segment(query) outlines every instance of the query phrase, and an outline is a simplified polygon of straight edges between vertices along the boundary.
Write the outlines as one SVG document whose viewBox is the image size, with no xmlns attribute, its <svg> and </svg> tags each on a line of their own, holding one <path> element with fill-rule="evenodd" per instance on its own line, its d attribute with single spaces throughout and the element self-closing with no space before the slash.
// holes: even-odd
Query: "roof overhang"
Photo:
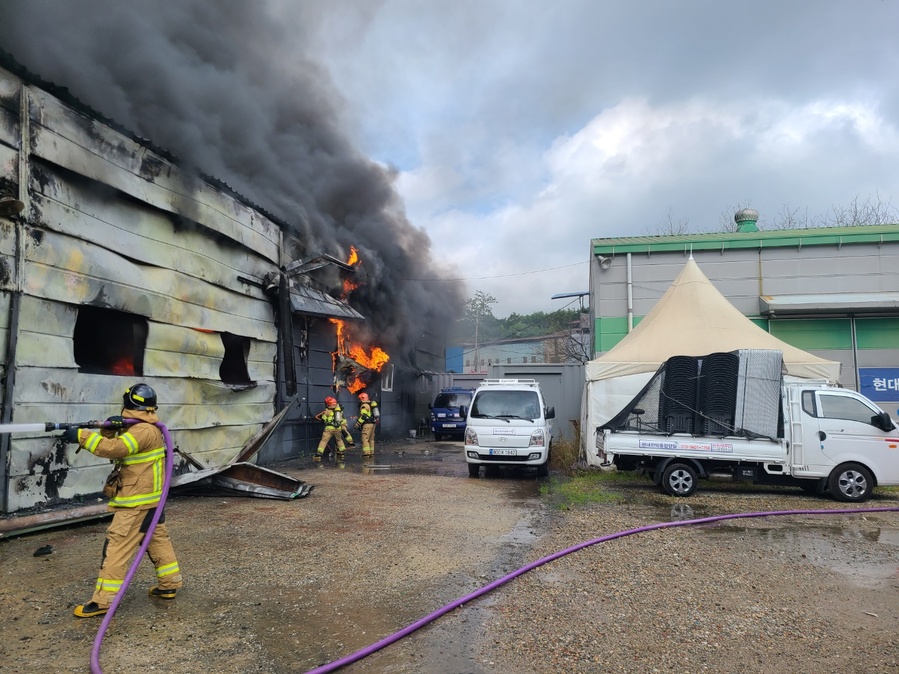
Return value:
<svg viewBox="0 0 899 674">
<path fill-rule="evenodd" d="M 851 315 L 868 313 L 891 314 L 899 314 L 899 293 L 891 292 L 882 293 L 847 293 L 763 296 L 759 298 L 760 313 L 768 317 L 792 315 L 825 314 Z"/>
<path fill-rule="evenodd" d="M 291 308 L 293 312 L 309 315 L 352 320 L 365 320 L 364 316 L 345 303 L 325 293 L 306 286 L 298 285 L 290 289 Z"/>
</svg>

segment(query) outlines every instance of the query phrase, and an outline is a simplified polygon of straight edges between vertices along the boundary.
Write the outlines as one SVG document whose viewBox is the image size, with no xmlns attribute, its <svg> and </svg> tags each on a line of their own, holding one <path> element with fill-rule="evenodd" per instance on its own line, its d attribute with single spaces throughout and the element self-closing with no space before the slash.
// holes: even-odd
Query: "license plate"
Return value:
<svg viewBox="0 0 899 674">
<path fill-rule="evenodd" d="M 446 429 L 448 428 L 450 429 L 454 429 L 456 428 L 456 424 L 454 423 L 446 423 L 441 426 Z"/>
<path fill-rule="evenodd" d="M 517 454 L 517 450 L 513 449 L 489 449 L 489 455 L 498 456 L 513 456 Z"/>
</svg>

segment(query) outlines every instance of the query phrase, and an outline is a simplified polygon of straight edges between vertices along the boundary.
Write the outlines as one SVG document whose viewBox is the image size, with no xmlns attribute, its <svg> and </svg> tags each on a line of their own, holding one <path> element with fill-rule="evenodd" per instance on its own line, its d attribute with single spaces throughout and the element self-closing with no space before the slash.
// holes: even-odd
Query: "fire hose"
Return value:
<svg viewBox="0 0 899 674">
<path fill-rule="evenodd" d="M 162 515 L 169 489 L 173 468 L 173 447 L 168 430 L 164 424 L 158 422 L 154 424 L 162 431 L 165 446 L 166 466 L 162 490 L 160 498 L 142 543 L 123 581 L 121 588 L 116 594 L 101 624 L 94 641 L 91 653 L 91 670 L 93 674 L 103 674 L 98 661 L 103 638 L 115 612 L 123 597 L 146 552 L 153 534 Z M 45 432 L 75 428 L 115 428 L 120 427 L 107 421 L 86 421 L 88 422 L 58 423 L 0 424 L 0 433 Z M 124 419 L 125 426 L 139 423 L 139 419 Z M 81 449 L 80 444 L 76 454 Z"/>
<path fill-rule="evenodd" d="M 796 510 L 730 514 L 694 519 L 659 523 L 618 532 L 590 540 L 546 556 L 496 580 L 471 593 L 448 604 L 393 634 L 379 641 L 342 658 L 307 671 L 306 674 L 324 674 L 358 661 L 409 635 L 440 617 L 540 566 L 569 554 L 597 544 L 631 535 L 664 528 L 702 524 L 741 518 L 750 518 L 789 515 L 817 515 L 899 511 L 899 507 L 888 507 L 884 508 L 862 508 L 831 510 Z"/>
<path fill-rule="evenodd" d="M 453 601 L 393 634 L 347 656 L 307 671 L 306 674 L 325 674 L 358 661 L 411 634 L 457 608 L 461 607 L 522 575 L 559 558 L 597 544 L 632 535 L 665 528 L 688 526 L 718 522 L 733 519 L 768 517 L 792 515 L 833 515 L 878 512 L 899 512 L 899 507 L 859 508 L 828 510 L 811 510 L 807 509 L 728 514 L 701 518 L 659 523 L 621 531 L 583 542 L 554 553 L 522 567 L 462 597 Z M 166 450 L 166 470 L 160 500 L 142 544 L 125 578 L 121 589 L 113 600 L 95 638 L 91 654 L 91 670 L 93 674 L 102 674 L 99 664 L 99 654 L 102 640 L 116 610 L 149 545 L 150 538 L 160 519 L 167 498 L 173 467 L 173 451 L 168 429 L 161 423 L 155 423 L 163 433 Z M 59 424 L 47 423 L 0 425 L 0 432 L 47 432 L 75 427 L 90 428 L 107 427 L 107 422 L 92 422 Z M 125 419 L 126 424 L 132 424 L 138 421 Z"/>
</svg>

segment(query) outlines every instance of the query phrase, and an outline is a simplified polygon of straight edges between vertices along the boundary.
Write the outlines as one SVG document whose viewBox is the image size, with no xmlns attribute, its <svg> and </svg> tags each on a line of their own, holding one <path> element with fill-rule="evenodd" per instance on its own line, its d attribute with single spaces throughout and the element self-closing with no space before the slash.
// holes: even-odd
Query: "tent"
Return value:
<svg viewBox="0 0 899 674">
<path fill-rule="evenodd" d="M 669 288 L 643 320 L 611 350 L 586 364 L 586 383 L 582 412 L 582 452 L 589 465 L 599 465 L 592 447 L 596 428 L 610 419 L 636 395 L 665 361 L 676 355 L 698 356 L 741 349 L 779 349 L 783 354 L 785 374 L 790 377 L 838 382 L 841 363 L 821 358 L 785 343 L 759 327 L 740 312 L 716 289 L 691 257 Z"/>
</svg>

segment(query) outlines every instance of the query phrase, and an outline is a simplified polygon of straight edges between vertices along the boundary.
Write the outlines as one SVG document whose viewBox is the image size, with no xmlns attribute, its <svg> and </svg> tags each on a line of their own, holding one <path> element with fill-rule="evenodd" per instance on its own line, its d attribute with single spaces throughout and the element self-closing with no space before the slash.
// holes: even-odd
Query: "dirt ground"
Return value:
<svg viewBox="0 0 899 674">
<path fill-rule="evenodd" d="M 148 598 L 153 569 L 145 559 L 104 635 L 98 632 L 102 619 L 74 619 L 73 606 L 90 598 L 107 523 L 96 522 L 0 539 L 0 672 L 91 672 L 92 649 L 99 649 L 99 671 L 269 673 L 340 671 L 468 673 L 670 671 L 710 672 L 899 671 L 899 512 L 731 520 L 717 525 L 665 529 L 598 544 L 547 563 L 430 622 L 422 619 L 535 561 L 585 541 L 637 527 L 725 513 L 796 509 L 835 510 L 845 505 L 797 492 L 704 490 L 687 500 L 664 496 L 653 486 L 621 486 L 619 499 L 603 504 L 558 510 L 531 471 L 505 471 L 493 477 L 468 478 L 459 443 L 422 440 L 383 444 L 371 466 L 352 453 L 345 468 L 298 461 L 272 467 L 315 487 L 308 497 L 291 501 L 225 496 L 171 498 L 165 513 L 185 577 L 185 587 L 172 603 Z M 899 497 L 890 492 L 863 505 L 872 508 L 898 507 Z M 374 653 L 354 661 L 362 649 Z M 46 545 L 52 553 L 35 556 Z"/>
</svg>

